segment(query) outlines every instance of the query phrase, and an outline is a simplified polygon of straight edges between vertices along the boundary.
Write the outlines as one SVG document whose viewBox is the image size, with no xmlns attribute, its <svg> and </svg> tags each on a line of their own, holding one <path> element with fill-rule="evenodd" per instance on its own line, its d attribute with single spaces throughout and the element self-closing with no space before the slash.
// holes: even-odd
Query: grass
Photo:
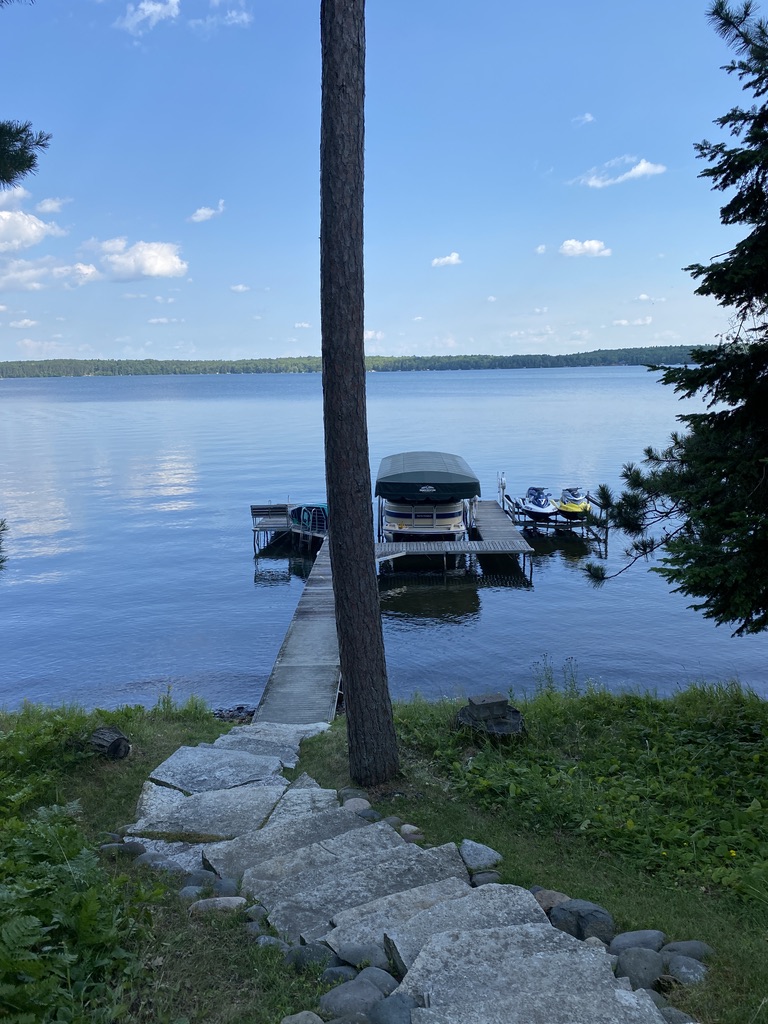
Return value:
<svg viewBox="0 0 768 1024">
<path fill-rule="evenodd" d="M 666 700 L 638 694 L 614 695 L 588 688 L 582 693 L 569 676 L 559 688 L 546 673 L 536 694 L 514 701 L 526 716 L 527 736 L 520 742 L 493 743 L 454 727 L 456 704 L 415 701 L 394 707 L 403 769 L 395 780 L 370 792 L 375 808 L 422 827 L 431 845 L 470 837 L 502 852 L 502 881 L 525 886 L 538 884 L 597 902 L 611 910 L 620 929 L 661 928 L 673 939 L 702 938 L 718 951 L 705 985 L 679 992 L 673 1003 L 705 1024 L 768 1024 L 768 897 L 765 886 L 768 729 L 768 704 L 736 687 L 691 687 Z M 76 857 L 83 846 L 93 849 L 108 832 L 133 819 L 138 794 L 151 769 L 181 745 L 211 740 L 227 728 L 199 701 L 177 707 L 168 695 L 154 709 L 128 708 L 88 715 L 78 708 L 47 709 L 30 706 L 0 719 L 0 943 L 0 1002 L 10 1005 L 7 987 L 27 971 L 26 996 L 37 1000 L 32 1016 L 10 1016 L 18 1024 L 54 1020 L 41 1009 L 62 977 L 61 957 L 81 955 L 85 982 L 62 989 L 73 1021 L 121 1020 L 135 1024 L 276 1024 L 284 1016 L 314 1007 L 321 989 L 316 975 L 287 971 L 279 955 L 243 942 L 242 922 L 236 918 L 191 920 L 175 894 L 154 872 Z M 349 784 L 344 721 L 303 744 L 297 774 L 304 770 L 330 789 Z M 31 922 L 13 945 L 8 922 L 21 904 L 18 885 L 39 889 L 38 923 L 54 917 L 69 900 L 68 932 L 59 934 L 49 977 L 41 965 L 43 944 Z M 117 724 L 132 740 L 131 757 L 110 763 L 88 752 L 86 738 L 98 724 Z M 53 811 L 38 815 L 37 805 L 78 800 L 77 821 Z M 58 864 L 49 852 L 58 842 L 67 854 Z M 19 949 L 41 957 L 23 961 Z M 89 894 L 99 892 L 98 908 Z"/>
</svg>

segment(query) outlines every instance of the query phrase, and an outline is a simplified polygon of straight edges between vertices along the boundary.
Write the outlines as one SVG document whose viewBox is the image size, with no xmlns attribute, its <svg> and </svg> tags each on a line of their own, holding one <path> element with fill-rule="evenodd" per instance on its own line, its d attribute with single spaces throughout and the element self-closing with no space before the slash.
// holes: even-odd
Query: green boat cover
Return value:
<svg viewBox="0 0 768 1024">
<path fill-rule="evenodd" d="M 385 457 L 381 462 L 376 480 L 375 495 L 388 501 L 409 504 L 447 502 L 473 498 L 481 494 L 479 480 L 463 458 L 453 454 L 430 451 L 416 451 L 401 453 Z"/>
</svg>

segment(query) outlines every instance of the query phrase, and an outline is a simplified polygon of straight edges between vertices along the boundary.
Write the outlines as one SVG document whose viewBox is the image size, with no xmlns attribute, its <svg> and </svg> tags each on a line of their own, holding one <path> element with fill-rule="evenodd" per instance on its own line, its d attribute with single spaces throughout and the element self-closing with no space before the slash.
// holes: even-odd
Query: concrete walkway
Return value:
<svg viewBox="0 0 768 1024">
<path fill-rule="evenodd" d="M 341 803 L 336 792 L 322 789 L 306 775 L 289 785 L 282 769 L 296 766 L 301 739 L 329 728 L 324 724 L 258 722 L 234 728 L 211 745 L 181 748 L 154 771 L 141 792 L 136 821 L 126 832 L 188 870 L 211 867 L 221 876 L 239 879 L 242 895 L 263 905 L 277 934 L 292 943 L 321 941 L 338 953 L 351 943 L 375 944 L 400 979 L 399 986 L 379 1007 L 399 996 L 398 1011 L 410 1005 L 410 1024 L 664 1024 L 664 1018 L 644 991 L 632 992 L 614 976 L 607 954 L 554 928 L 529 890 L 512 885 L 472 886 L 465 859 L 456 843 L 428 849 L 408 842 L 399 831 L 383 821 L 371 823 Z M 391 1021 L 374 1008 L 367 1019 Z"/>
</svg>

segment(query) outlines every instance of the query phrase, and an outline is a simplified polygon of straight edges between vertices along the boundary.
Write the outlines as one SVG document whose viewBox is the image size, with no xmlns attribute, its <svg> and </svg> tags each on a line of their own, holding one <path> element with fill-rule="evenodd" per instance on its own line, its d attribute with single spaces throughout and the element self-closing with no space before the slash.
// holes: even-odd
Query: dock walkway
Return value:
<svg viewBox="0 0 768 1024">
<path fill-rule="evenodd" d="M 339 657 L 329 549 L 327 542 L 322 544 L 265 688 L 253 722 L 275 722 L 301 724 L 334 721 L 340 681 Z"/>
<path fill-rule="evenodd" d="M 506 554 L 531 554 L 533 549 L 496 501 L 489 500 L 476 502 L 475 529 L 478 539 L 457 541 L 404 541 L 378 542 L 375 546 L 377 561 L 408 555 L 487 554 L 497 555 Z"/>
</svg>

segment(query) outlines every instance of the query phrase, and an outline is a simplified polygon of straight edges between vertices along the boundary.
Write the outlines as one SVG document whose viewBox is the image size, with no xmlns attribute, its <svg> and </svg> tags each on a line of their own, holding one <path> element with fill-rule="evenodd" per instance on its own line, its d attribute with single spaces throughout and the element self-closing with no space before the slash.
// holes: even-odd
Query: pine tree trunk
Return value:
<svg viewBox="0 0 768 1024">
<path fill-rule="evenodd" d="M 329 509 L 329 535 L 337 629 L 349 744 L 350 776 L 361 785 L 373 785 L 392 777 L 398 771 L 398 754 L 388 687 L 375 561 L 367 428 L 364 347 L 363 178 L 365 48 L 364 0 L 321 0 L 322 82 L 321 168 L 321 308 L 326 480 Z"/>
</svg>

